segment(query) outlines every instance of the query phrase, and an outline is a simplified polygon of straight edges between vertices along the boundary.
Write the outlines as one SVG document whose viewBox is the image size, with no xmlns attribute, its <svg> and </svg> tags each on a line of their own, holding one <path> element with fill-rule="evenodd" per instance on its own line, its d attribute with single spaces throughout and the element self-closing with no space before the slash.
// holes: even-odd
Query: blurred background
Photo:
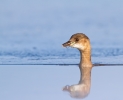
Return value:
<svg viewBox="0 0 123 100">
<path fill-rule="evenodd" d="M 123 1 L 119 0 L 100 0 L 102 1 L 96 0 L 91 1 L 85 0 L 73 0 L 69 1 L 63 0 L 35 0 L 1 0 L 0 3 L 0 64 L 19 63 L 33 63 L 44 59 L 65 58 L 75 58 L 79 59 L 79 52 L 76 51 L 76 49 L 66 49 L 62 47 L 62 43 L 66 42 L 72 34 L 79 32 L 83 32 L 90 38 L 92 47 L 92 57 L 110 56 L 114 56 L 123 55 Z"/>
<path fill-rule="evenodd" d="M 78 32 L 82 32 L 86 34 L 90 39 L 92 47 L 92 63 L 115 64 L 123 64 L 123 0 L 0 0 L 0 66 L 0 96 L 1 100 L 61 100 L 70 100 L 69 95 L 65 95 L 62 90 L 66 84 L 70 85 L 78 83 L 80 77 L 78 67 L 74 66 L 55 66 L 57 64 L 79 64 L 79 59 L 80 59 L 78 50 L 73 48 L 63 48 L 62 45 L 65 42 L 74 34 Z M 92 74 L 92 84 L 90 94 L 86 100 L 122 100 L 123 88 L 122 74 L 123 67 L 117 65 L 115 66 L 97 67 L 93 69 Z M 29 66 L 33 64 L 38 64 L 41 66 Z M 11 64 L 21 64 L 16 66 L 10 65 Z M 41 64 L 49 64 L 49 66 L 45 66 Z M 22 64 L 27 64 L 25 66 Z M 54 66 L 51 66 L 52 63 Z"/>
</svg>

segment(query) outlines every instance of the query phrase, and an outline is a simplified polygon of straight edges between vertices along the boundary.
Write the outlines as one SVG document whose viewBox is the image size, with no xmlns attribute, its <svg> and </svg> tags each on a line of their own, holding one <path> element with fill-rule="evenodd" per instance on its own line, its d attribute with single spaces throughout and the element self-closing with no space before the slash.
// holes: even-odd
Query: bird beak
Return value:
<svg viewBox="0 0 123 100">
<path fill-rule="evenodd" d="M 76 42 L 74 42 L 69 41 L 67 42 L 63 44 L 62 43 L 63 47 L 71 46 L 72 48 L 75 43 Z"/>
<path fill-rule="evenodd" d="M 70 40 L 69 42 L 68 40 L 67 42 L 62 44 L 64 48 L 65 47 L 72 45 L 71 44 Z"/>
</svg>

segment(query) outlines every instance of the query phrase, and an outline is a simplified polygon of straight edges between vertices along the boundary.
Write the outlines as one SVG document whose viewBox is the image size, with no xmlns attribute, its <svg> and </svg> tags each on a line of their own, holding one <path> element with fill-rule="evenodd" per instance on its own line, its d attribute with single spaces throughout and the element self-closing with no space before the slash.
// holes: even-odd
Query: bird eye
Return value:
<svg viewBox="0 0 123 100">
<path fill-rule="evenodd" d="M 79 40 L 77 37 L 75 41 L 78 42 Z"/>
</svg>

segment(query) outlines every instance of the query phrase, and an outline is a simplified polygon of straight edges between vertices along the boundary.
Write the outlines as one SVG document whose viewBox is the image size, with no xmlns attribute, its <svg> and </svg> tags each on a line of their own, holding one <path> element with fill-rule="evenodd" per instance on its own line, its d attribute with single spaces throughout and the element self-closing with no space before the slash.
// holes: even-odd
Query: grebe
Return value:
<svg viewBox="0 0 123 100">
<path fill-rule="evenodd" d="M 73 35 L 72 35 L 68 42 L 64 43 L 63 46 L 66 47 L 68 46 L 76 48 L 80 51 L 81 56 L 80 60 L 80 64 L 79 67 L 92 67 L 91 58 L 91 47 L 89 38 L 84 34 L 82 33 L 77 33 Z"/>
<path fill-rule="evenodd" d="M 91 47 L 89 38 L 84 34 L 82 33 L 77 33 L 73 35 L 72 35 L 68 42 L 67 42 L 61 45 L 65 46 L 63 47 L 68 47 L 66 46 L 77 48 L 80 52 L 80 62 L 79 66 L 80 72 L 81 73 L 80 76 L 80 80 L 78 84 L 73 85 L 69 86 L 65 86 L 63 89 L 64 91 L 68 91 L 69 92 L 71 97 L 78 98 L 84 98 L 89 94 L 91 85 L 91 71 L 93 64 L 92 66 L 91 57 Z"/>
</svg>

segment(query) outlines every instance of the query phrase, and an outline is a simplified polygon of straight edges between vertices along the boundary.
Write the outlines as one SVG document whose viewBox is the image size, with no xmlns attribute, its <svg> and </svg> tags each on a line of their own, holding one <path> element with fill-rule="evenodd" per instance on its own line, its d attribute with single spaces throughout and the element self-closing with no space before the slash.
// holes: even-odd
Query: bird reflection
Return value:
<svg viewBox="0 0 123 100">
<path fill-rule="evenodd" d="M 71 86 L 67 85 L 63 88 L 63 91 L 65 91 L 69 92 L 71 97 L 74 98 L 83 98 L 87 97 L 90 92 L 91 82 L 91 72 L 92 68 L 90 67 L 82 67 L 82 69 L 80 69 L 80 74 L 81 72 L 80 76 L 80 80 L 78 84 L 72 85 Z"/>
<path fill-rule="evenodd" d="M 70 39 L 66 42 L 62 44 L 64 48 L 65 47 L 70 47 L 77 48 L 80 52 L 80 65 L 79 63 L 80 73 L 81 73 L 80 76 L 80 80 L 78 84 L 69 86 L 65 86 L 63 89 L 64 91 L 68 91 L 69 92 L 71 97 L 78 98 L 83 98 L 87 97 L 88 93 L 89 95 L 91 84 L 91 70 L 93 65 L 91 61 L 91 47 L 89 38 L 84 34 L 82 33 L 77 33 L 73 35 L 72 35 Z"/>
</svg>

